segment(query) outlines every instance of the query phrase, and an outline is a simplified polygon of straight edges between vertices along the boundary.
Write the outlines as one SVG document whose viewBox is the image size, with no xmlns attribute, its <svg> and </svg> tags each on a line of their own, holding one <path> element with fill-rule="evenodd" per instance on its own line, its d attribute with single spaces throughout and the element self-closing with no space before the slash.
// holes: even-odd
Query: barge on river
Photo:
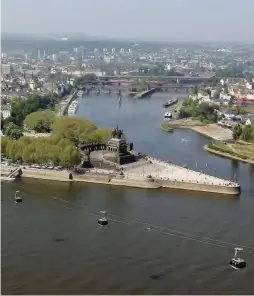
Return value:
<svg viewBox="0 0 254 296">
<path fill-rule="evenodd" d="M 167 108 L 174 104 L 176 104 L 178 102 L 178 98 L 175 97 L 171 99 L 164 103 L 163 106 L 165 108 Z"/>
</svg>

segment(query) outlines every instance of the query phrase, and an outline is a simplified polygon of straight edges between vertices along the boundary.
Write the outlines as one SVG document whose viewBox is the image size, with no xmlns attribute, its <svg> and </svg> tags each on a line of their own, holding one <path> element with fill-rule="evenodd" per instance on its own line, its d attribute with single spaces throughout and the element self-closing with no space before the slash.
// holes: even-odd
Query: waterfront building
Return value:
<svg viewBox="0 0 254 296">
<path fill-rule="evenodd" d="M 10 74 L 11 70 L 11 64 L 9 63 L 5 63 L 7 64 L 1 64 L 1 75 L 6 75 Z"/>
<path fill-rule="evenodd" d="M 2 105 L 1 108 L 1 112 L 3 119 L 5 119 L 11 116 L 11 105 L 9 104 L 5 105 Z"/>
</svg>

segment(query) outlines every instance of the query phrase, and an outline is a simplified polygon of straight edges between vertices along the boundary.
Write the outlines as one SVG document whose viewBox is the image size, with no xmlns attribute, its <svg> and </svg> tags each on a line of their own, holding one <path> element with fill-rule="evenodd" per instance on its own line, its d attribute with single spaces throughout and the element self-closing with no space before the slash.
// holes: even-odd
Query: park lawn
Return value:
<svg viewBox="0 0 254 296">
<path fill-rule="evenodd" d="M 219 148 L 224 150 L 224 152 L 232 154 L 232 153 L 241 157 L 247 158 L 254 159 L 254 145 L 243 145 L 235 143 L 227 143 L 219 141 L 218 141 L 213 144 Z"/>
<path fill-rule="evenodd" d="M 184 119 L 178 119 L 170 121 L 169 124 L 171 126 L 192 127 L 199 126 L 203 126 L 207 124 L 202 123 L 200 120 L 191 118 L 186 118 Z"/>
</svg>

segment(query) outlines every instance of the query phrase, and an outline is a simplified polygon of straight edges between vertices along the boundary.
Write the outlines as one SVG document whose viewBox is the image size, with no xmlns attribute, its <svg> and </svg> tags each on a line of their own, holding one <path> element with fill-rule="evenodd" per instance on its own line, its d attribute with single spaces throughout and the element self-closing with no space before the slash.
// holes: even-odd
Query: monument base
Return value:
<svg viewBox="0 0 254 296">
<path fill-rule="evenodd" d="M 108 152 L 103 155 L 103 157 L 104 159 L 117 164 L 120 165 L 122 165 L 134 162 L 136 161 L 136 159 L 135 155 L 131 154 L 131 153 L 123 155 L 119 155 L 114 153 L 110 153 Z"/>
</svg>

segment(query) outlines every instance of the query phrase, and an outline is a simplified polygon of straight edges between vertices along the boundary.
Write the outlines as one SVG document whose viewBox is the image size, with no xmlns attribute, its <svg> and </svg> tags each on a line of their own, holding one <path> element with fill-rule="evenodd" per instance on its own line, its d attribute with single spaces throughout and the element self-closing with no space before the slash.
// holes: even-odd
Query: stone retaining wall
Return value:
<svg viewBox="0 0 254 296">
<path fill-rule="evenodd" d="M 51 180 L 60 181 L 71 181 L 69 178 L 69 173 L 66 171 L 54 171 L 35 169 L 22 169 L 23 175 L 22 173 L 22 177 L 32 178 L 39 179 Z"/>
<path fill-rule="evenodd" d="M 177 189 L 195 191 L 207 192 L 224 194 L 233 195 L 238 195 L 241 193 L 240 188 L 240 186 L 236 187 L 213 185 L 197 183 L 198 184 L 193 183 L 181 182 L 177 181 L 163 180 L 158 179 L 157 181 L 162 187 L 167 188 Z"/>
<path fill-rule="evenodd" d="M 148 188 L 153 189 L 162 187 L 176 189 L 195 191 L 199 191 L 215 193 L 234 195 L 240 194 L 240 186 L 226 186 L 212 185 L 197 183 L 198 184 L 178 181 L 174 181 L 158 179 L 155 180 L 143 178 L 138 178 L 133 175 L 122 176 L 118 176 L 110 174 L 94 173 L 87 173 L 83 175 L 77 175 L 73 174 L 73 180 L 69 180 L 69 173 L 66 171 L 56 171 L 33 169 L 22 169 L 23 173 L 22 177 L 50 180 L 70 182 L 75 181 L 104 184 L 110 185 L 123 186 L 143 188 Z M 8 171 L 8 168 L 4 168 L 4 171 Z"/>
</svg>

